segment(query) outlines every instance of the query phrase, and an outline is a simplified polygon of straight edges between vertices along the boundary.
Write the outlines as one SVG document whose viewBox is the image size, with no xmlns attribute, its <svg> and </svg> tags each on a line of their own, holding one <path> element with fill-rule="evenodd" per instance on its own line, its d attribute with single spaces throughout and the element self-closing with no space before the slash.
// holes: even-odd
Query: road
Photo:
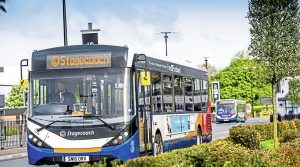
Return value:
<svg viewBox="0 0 300 167">
<path fill-rule="evenodd" d="M 236 122 L 230 123 L 223 123 L 219 124 L 213 123 L 213 140 L 219 139 L 220 138 L 227 137 L 229 134 L 229 129 L 233 126 L 239 125 L 239 124 L 243 125 L 247 125 L 256 124 L 267 122 L 269 121 L 269 118 L 254 118 L 256 119 L 250 118 L 244 123 L 234 123 Z M 4 161 L 0 162 L 0 166 L 3 167 L 34 167 L 30 165 L 28 165 L 27 158 L 23 158 L 21 159 L 17 159 L 6 161 Z M 52 167 L 56 167 L 59 165 L 49 165 Z M 40 167 L 43 167 L 48 165 L 44 165 Z"/>
<path fill-rule="evenodd" d="M 213 140 L 214 140 L 225 137 L 229 136 L 229 130 L 232 126 L 243 125 L 249 125 L 258 124 L 262 123 L 269 122 L 269 117 L 267 118 L 250 118 L 244 123 L 238 123 L 234 122 L 228 123 L 221 123 L 219 124 L 213 123 L 212 129 L 213 127 Z"/>
</svg>

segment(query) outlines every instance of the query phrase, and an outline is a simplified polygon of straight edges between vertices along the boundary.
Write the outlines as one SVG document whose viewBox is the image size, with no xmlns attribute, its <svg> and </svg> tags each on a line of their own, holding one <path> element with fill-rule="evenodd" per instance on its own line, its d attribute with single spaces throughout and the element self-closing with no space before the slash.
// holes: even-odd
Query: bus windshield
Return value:
<svg viewBox="0 0 300 167">
<path fill-rule="evenodd" d="M 223 104 L 223 103 L 221 104 L 217 104 L 217 114 L 220 115 L 224 115 L 222 114 L 226 115 L 231 114 L 235 114 L 236 110 L 235 112 L 235 104 L 233 103 Z"/>
<path fill-rule="evenodd" d="M 63 70 L 56 70 L 44 72 L 31 72 L 31 90 L 30 92 L 32 100 L 30 105 L 30 118 L 38 118 L 38 120 L 47 120 L 51 118 L 51 120 L 67 119 L 82 119 L 86 118 L 97 121 L 96 117 L 99 116 L 103 119 L 108 119 L 107 123 L 112 123 L 118 120 L 127 120 L 129 116 L 134 114 L 131 109 L 130 100 L 130 87 L 132 81 L 130 79 L 130 68 L 108 68 L 104 69 L 99 69 Z M 63 122 L 57 124 L 68 124 Z M 42 124 L 46 124 L 49 122 L 45 122 Z M 96 118 L 92 119 L 94 115 Z M 110 120 L 116 120 L 111 122 Z"/>
</svg>

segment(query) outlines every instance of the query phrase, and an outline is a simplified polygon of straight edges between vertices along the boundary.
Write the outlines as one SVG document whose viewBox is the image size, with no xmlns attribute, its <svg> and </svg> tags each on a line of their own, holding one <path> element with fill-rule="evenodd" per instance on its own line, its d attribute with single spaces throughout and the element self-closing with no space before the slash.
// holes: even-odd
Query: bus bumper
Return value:
<svg viewBox="0 0 300 167">
<path fill-rule="evenodd" d="M 31 165 L 54 164 L 65 162 L 65 157 L 70 156 L 89 156 L 89 162 L 97 162 L 104 159 L 119 159 L 122 161 L 126 161 L 137 157 L 140 155 L 139 150 L 139 134 L 137 131 L 133 136 L 123 143 L 119 145 L 112 146 L 106 147 L 102 147 L 102 151 L 98 152 L 76 153 L 55 153 L 53 148 L 43 148 L 37 147 L 28 142 L 27 143 L 28 163 Z"/>
<path fill-rule="evenodd" d="M 221 118 L 216 118 L 216 122 L 234 122 L 238 120 L 235 118 L 225 118 L 219 119 Z"/>
</svg>

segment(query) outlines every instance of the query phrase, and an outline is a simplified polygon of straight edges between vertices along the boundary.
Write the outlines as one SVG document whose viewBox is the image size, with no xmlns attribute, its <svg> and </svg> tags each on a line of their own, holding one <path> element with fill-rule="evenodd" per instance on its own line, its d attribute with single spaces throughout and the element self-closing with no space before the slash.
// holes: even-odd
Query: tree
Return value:
<svg viewBox="0 0 300 167">
<path fill-rule="evenodd" d="M 297 0 L 251 0 L 249 3 L 248 20 L 249 18 L 251 41 L 249 47 L 249 52 L 253 59 L 263 67 L 262 74 L 265 78 L 272 86 L 272 93 L 274 132 L 274 147 L 278 146 L 277 126 L 276 95 L 276 83 L 287 76 L 294 76 L 299 74 L 300 65 L 299 60 L 300 60 L 299 53 L 299 42 L 300 38 L 299 31 L 299 8 Z"/>
<path fill-rule="evenodd" d="M 292 104 L 292 108 L 294 104 L 300 104 L 300 79 L 298 78 L 294 78 L 290 80 L 289 80 L 288 84 L 289 86 L 288 97 Z"/>
<path fill-rule="evenodd" d="M 262 80 L 260 80 L 260 76 L 258 72 L 260 68 L 258 64 L 257 64 L 242 52 L 238 52 L 231 61 L 230 65 L 216 75 L 211 77 L 211 81 L 219 81 L 220 85 L 220 91 L 221 99 L 238 99 L 247 101 L 248 103 L 252 103 L 252 99 L 254 100 L 254 104 L 259 105 L 261 97 L 271 97 L 271 86 Z"/>
<path fill-rule="evenodd" d="M 211 65 L 208 63 L 207 65 L 208 75 L 211 76 L 216 74 L 221 70 L 218 70 L 215 66 Z M 203 67 L 206 67 L 206 64 L 202 64 Z"/>
<path fill-rule="evenodd" d="M 24 107 L 23 91 L 20 86 L 13 86 L 10 93 L 9 92 L 9 96 L 6 100 L 6 106 L 4 107 L 9 108 L 20 108 Z"/>
<path fill-rule="evenodd" d="M 2 4 L 6 2 L 6 0 L 0 0 L 0 11 L 7 12 L 5 8 Z"/>
</svg>

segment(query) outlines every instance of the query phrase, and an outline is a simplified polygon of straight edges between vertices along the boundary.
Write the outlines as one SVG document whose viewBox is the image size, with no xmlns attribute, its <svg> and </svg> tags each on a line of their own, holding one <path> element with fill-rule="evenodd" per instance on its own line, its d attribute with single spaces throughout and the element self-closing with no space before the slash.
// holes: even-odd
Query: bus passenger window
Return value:
<svg viewBox="0 0 300 167">
<path fill-rule="evenodd" d="M 172 76 L 170 75 L 163 75 L 163 108 L 164 112 L 172 112 L 173 110 L 173 87 Z"/>
<path fill-rule="evenodd" d="M 174 85 L 175 101 L 175 110 L 176 112 L 180 112 L 183 111 L 184 107 L 184 103 L 183 86 L 183 78 L 180 76 L 174 76 Z"/>
<path fill-rule="evenodd" d="M 193 88 L 192 79 L 188 78 L 185 78 L 184 80 L 185 86 L 184 84 L 185 96 L 185 107 L 186 111 L 193 111 L 193 100 L 194 102 L 193 95 Z"/>
<path fill-rule="evenodd" d="M 194 111 L 201 111 L 201 104 L 200 89 L 200 79 L 195 79 L 194 82 L 194 95 L 193 93 L 194 97 Z"/>
<path fill-rule="evenodd" d="M 162 101 L 161 94 L 161 73 L 157 72 L 152 72 L 152 96 L 153 108 L 154 112 L 162 112 L 161 105 Z"/>
<path fill-rule="evenodd" d="M 208 88 L 207 90 L 208 86 L 208 82 L 204 80 L 201 80 L 201 95 L 202 109 L 203 111 L 207 111 L 205 109 L 207 108 L 208 96 Z"/>
</svg>

